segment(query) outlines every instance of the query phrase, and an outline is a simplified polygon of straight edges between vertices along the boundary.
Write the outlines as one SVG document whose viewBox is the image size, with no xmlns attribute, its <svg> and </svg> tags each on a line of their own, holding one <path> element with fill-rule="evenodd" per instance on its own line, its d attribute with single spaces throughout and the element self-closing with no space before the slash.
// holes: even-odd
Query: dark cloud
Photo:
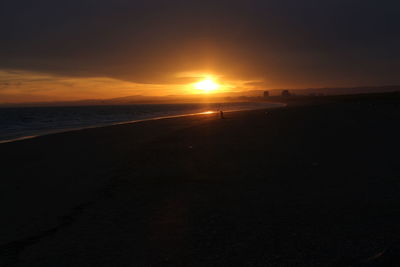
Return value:
<svg viewBox="0 0 400 267">
<path fill-rule="evenodd" d="M 111 0 L 28 1 L 28 0 L 3 1 L 0 5 L 0 69 L 18 69 L 84 77 L 103 76 L 143 83 L 183 83 L 190 80 L 174 77 L 177 72 L 200 70 L 208 70 L 222 74 L 232 79 L 264 80 L 271 86 L 287 85 L 300 86 L 350 84 L 384 84 L 399 83 L 400 55 L 398 48 L 400 44 L 400 5 L 397 1 L 349 0 L 322 1 L 312 0 L 249 0 L 209 1 L 145 0 L 141 1 Z"/>
</svg>

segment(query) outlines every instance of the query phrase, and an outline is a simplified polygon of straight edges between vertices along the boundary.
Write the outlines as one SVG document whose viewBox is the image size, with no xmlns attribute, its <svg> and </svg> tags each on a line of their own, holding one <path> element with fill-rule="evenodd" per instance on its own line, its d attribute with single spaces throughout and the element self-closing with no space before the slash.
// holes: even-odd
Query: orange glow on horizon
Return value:
<svg viewBox="0 0 400 267">
<path fill-rule="evenodd" d="M 34 72 L 15 70 L 12 71 L 0 69 L 0 103 L 50 102 L 57 101 L 103 100 L 115 98 L 132 97 L 141 101 L 147 101 L 153 97 L 168 97 L 173 96 L 177 98 L 182 97 L 188 97 L 201 95 L 210 97 L 232 92 L 245 92 L 253 87 L 246 85 L 252 80 L 235 80 L 229 79 L 221 74 L 206 72 L 192 72 L 178 73 L 171 79 L 177 79 L 177 83 L 157 83 L 151 84 L 134 82 L 107 77 L 77 77 L 57 75 L 45 73 Z M 179 79 L 187 79 L 187 83 L 179 82 Z"/>
</svg>

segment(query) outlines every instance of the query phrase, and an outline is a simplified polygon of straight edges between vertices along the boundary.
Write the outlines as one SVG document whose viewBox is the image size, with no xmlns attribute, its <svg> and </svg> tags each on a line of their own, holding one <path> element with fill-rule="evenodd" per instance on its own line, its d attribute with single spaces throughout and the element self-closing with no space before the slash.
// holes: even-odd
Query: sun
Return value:
<svg viewBox="0 0 400 267">
<path fill-rule="evenodd" d="M 220 87 L 219 84 L 218 84 L 211 79 L 210 80 L 209 78 L 194 84 L 195 89 L 201 90 L 205 93 L 208 93 L 216 90 Z"/>
</svg>

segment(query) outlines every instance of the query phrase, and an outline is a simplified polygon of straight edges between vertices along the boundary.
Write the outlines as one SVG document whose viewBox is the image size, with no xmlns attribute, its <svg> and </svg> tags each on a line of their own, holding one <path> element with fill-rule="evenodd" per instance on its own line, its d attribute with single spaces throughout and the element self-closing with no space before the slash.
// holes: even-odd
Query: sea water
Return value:
<svg viewBox="0 0 400 267">
<path fill-rule="evenodd" d="M 126 105 L 104 106 L 80 106 L 58 107 L 26 107 L 0 108 L 0 142 L 6 142 L 36 136 L 58 132 L 91 127 L 105 126 L 120 123 L 159 118 L 191 114 L 197 114 L 207 112 L 216 112 L 220 110 L 226 112 L 230 111 L 269 108 L 279 106 L 279 104 L 263 103 L 238 103 L 176 104 L 142 104 Z"/>
</svg>

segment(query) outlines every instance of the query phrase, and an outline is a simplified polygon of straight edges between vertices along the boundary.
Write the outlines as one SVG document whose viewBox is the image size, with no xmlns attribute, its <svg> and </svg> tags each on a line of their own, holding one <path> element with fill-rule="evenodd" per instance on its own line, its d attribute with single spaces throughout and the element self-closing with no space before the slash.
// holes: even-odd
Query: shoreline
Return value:
<svg viewBox="0 0 400 267">
<path fill-rule="evenodd" d="M 10 139 L 0 140 L 0 144 L 16 142 L 45 136 L 62 133 L 72 132 L 84 130 L 88 129 L 92 129 L 108 127 L 119 125 L 138 123 L 142 122 L 151 121 L 184 117 L 196 116 L 217 114 L 219 111 L 204 111 L 206 112 L 192 113 L 177 115 L 172 115 L 162 116 L 151 118 L 142 119 L 117 122 L 107 124 L 103 124 L 88 126 L 73 128 L 66 129 L 62 129 L 51 131 L 45 132 L 41 134 L 37 134 L 24 136 Z M 246 109 L 228 110 L 223 113 L 228 113 L 235 112 L 256 110 L 271 109 L 286 107 L 288 105 L 284 103 L 266 103 L 272 107 L 250 108 Z M 262 101 L 258 103 L 263 103 Z"/>
</svg>

